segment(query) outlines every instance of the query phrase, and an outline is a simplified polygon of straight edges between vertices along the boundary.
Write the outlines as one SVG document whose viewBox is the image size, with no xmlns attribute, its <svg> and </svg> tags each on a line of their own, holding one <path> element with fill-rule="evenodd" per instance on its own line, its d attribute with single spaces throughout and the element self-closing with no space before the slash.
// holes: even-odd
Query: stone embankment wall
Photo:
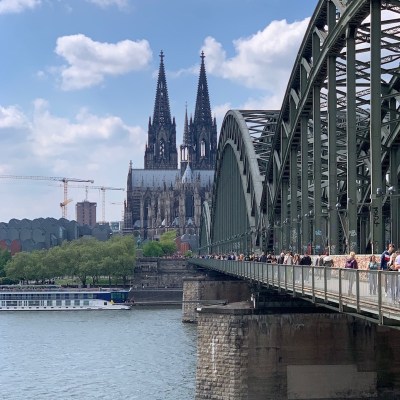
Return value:
<svg viewBox="0 0 400 400">
<path fill-rule="evenodd" d="M 186 259 L 178 258 L 174 259 L 170 258 L 144 258 L 138 258 L 134 272 L 134 277 L 131 284 L 132 287 L 129 300 L 136 305 L 181 304 L 183 295 L 183 279 L 201 277 L 206 274 L 187 263 Z"/>
<path fill-rule="evenodd" d="M 381 399 L 391 399 L 400 398 L 400 332 L 386 328 L 342 314 L 334 313 L 255 315 L 248 302 L 235 309 L 235 305 L 204 308 L 198 314 L 198 354 L 196 384 L 196 400 L 223 399 L 237 400 L 294 399 L 364 399 L 368 398 Z"/>
<path fill-rule="evenodd" d="M 137 260 L 134 272 L 134 278 L 132 282 L 133 289 L 146 288 L 152 289 L 157 288 L 178 288 L 182 289 L 183 285 L 183 281 L 185 278 L 203 276 L 204 274 L 200 272 L 194 267 L 187 263 L 186 259 L 180 258 L 148 258 L 144 257 Z"/>
</svg>

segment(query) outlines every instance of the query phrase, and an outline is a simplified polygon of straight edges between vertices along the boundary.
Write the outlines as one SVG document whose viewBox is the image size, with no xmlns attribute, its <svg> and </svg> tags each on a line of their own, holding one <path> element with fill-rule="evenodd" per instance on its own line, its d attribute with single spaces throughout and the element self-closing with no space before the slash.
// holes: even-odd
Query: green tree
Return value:
<svg viewBox="0 0 400 400">
<path fill-rule="evenodd" d="M 5 271 L 5 267 L 7 263 L 7 262 L 11 260 L 11 252 L 6 249 L 4 249 L 0 248 L 0 277 L 4 277 L 6 275 Z"/>
<path fill-rule="evenodd" d="M 146 257 L 160 257 L 164 255 L 164 252 L 160 242 L 154 241 L 148 241 L 150 242 L 146 242 L 143 246 L 143 256 Z"/>
<path fill-rule="evenodd" d="M 26 252 L 19 252 L 13 256 L 11 260 L 7 263 L 5 268 L 6 276 L 11 279 L 25 281 L 29 280 L 32 276 L 33 265 L 33 258 L 31 254 Z"/>
<path fill-rule="evenodd" d="M 100 276 L 108 276 L 111 285 L 111 277 L 121 278 L 126 285 L 128 277 L 132 275 L 134 269 L 136 252 L 136 242 L 132 236 L 119 236 L 103 242 L 90 237 L 85 237 L 69 242 L 65 242 L 60 246 L 45 250 L 34 251 L 30 253 L 24 252 L 18 253 L 9 260 L 5 266 L 5 273 L 7 278 L 26 281 L 33 280 L 40 282 L 58 277 L 68 276 L 73 277 L 78 277 L 82 284 L 86 285 L 90 277 L 93 284 L 98 284 Z"/>
<path fill-rule="evenodd" d="M 104 256 L 102 263 L 102 268 L 104 275 L 108 276 L 109 284 L 111 286 L 111 278 L 121 278 L 126 285 L 129 276 L 132 276 L 136 260 L 136 239 L 132 236 L 116 236 L 107 242 L 104 251 L 105 258 Z"/>
<path fill-rule="evenodd" d="M 176 239 L 176 231 L 174 230 L 170 230 L 172 231 L 168 231 L 161 235 L 160 240 L 160 244 L 164 254 L 167 255 L 171 255 L 175 253 L 177 249 L 177 246 L 175 241 Z"/>
</svg>

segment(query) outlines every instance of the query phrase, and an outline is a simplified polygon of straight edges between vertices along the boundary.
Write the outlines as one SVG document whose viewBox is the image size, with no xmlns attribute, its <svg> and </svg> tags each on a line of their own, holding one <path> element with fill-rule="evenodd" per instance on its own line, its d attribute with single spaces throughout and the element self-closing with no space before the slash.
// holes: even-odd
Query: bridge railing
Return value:
<svg viewBox="0 0 400 400">
<path fill-rule="evenodd" d="M 361 315 L 370 317 L 380 324 L 389 324 L 393 325 L 400 320 L 400 273 L 393 271 L 358 270 L 330 267 L 274 264 L 246 261 L 221 260 L 210 258 L 192 258 L 190 263 L 226 274 L 259 283 L 264 286 L 291 293 L 294 297 L 298 296 L 324 305 L 328 307 L 336 307 L 340 312 L 349 311 L 356 312 Z"/>
</svg>

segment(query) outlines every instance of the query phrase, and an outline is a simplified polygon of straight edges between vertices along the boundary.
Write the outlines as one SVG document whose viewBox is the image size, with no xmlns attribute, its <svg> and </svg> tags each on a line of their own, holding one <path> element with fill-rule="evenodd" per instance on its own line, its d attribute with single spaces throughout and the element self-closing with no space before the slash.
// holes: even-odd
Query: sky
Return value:
<svg viewBox="0 0 400 400">
<path fill-rule="evenodd" d="M 205 62 L 212 113 L 216 117 L 218 133 L 226 111 L 230 109 L 279 109 L 295 58 L 318 0 L 48 0 L 0 0 L 0 175 L 43 177 L 47 179 L 0 179 L 0 222 L 7 222 L 11 219 L 62 218 L 60 203 L 64 201 L 63 183 L 54 178 L 68 178 L 94 181 L 94 186 L 114 188 L 105 191 L 105 217 L 107 221 L 121 220 L 126 192 L 126 182 L 130 160 L 135 168 L 143 168 L 148 122 L 153 113 L 160 54 L 163 50 L 171 112 L 177 123 L 177 147 L 181 144 L 186 106 L 189 117 L 194 114 L 201 52 L 205 53 Z M 87 183 L 70 181 L 68 185 L 68 219 L 75 219 L 75 203 L 86 199 L 97 203 L 97 219 L 102 220 L 102 191 L 95 189 L 84 190 Z"/>
</svg>

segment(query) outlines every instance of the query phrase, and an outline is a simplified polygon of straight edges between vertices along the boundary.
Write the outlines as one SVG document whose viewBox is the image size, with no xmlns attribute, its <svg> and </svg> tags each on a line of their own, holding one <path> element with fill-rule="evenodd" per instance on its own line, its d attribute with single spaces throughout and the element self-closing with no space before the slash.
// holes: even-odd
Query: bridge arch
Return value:
<svg viewBox="0 0 400 400">
<path fill-rule="evenodd" d="M 352 251 L 365 252 L 369 240 L 371 252 L 380 253 L 388 241 L 399 243 L 399 200 L 393 189 L 399 190 L 399 82 L 400 8 L 398 1 L 362 0 L 320 0 L 313 15 L 297 56 L 284 98 L 271 151 L 274 155 L 268 162 L 263 198 L 269 240 L 278 248 L 288 248 L 299 252 L 311 248 L 318 253 L 326 251 L 336 254 Z"/>
<path fill-rule="evenodd" d="M 247 250 L 249 246 L 276 252 L 284 249 L 302 252 L 341 254 L 351 251 L 381 253 L 389 241 L 400 247 L 400 6 L 399 0 L 319 0 L 297 55 L 280 111 L 228 111 L 221 130 L 209 225 L 209 241 L 215 250 Z M 237 226 L 231 221 L 240 214 Z M 230 177 L 235 186 L 228 184 Z"/>
<path fill-rule="evenodd" d="M 200 248 L 208 247 L 208 252 L 217 253 L 232 251 L 247 253 L 259 246 L 260 236 L 256 234 L 262 222 L 262 216 L 260 206 L 262 196 L 266 157 L 268 156 L 267 150 L 274 133 L 275 122 L 278 115 L 277 111 L 250 111 L 230 110 L 226 115 L 222 125 L 218 144 L 216 170 L 211 204 L 211 208 L 207 205 L 203 207 L 203 214 L 201 229 Z"/>
</svg>

